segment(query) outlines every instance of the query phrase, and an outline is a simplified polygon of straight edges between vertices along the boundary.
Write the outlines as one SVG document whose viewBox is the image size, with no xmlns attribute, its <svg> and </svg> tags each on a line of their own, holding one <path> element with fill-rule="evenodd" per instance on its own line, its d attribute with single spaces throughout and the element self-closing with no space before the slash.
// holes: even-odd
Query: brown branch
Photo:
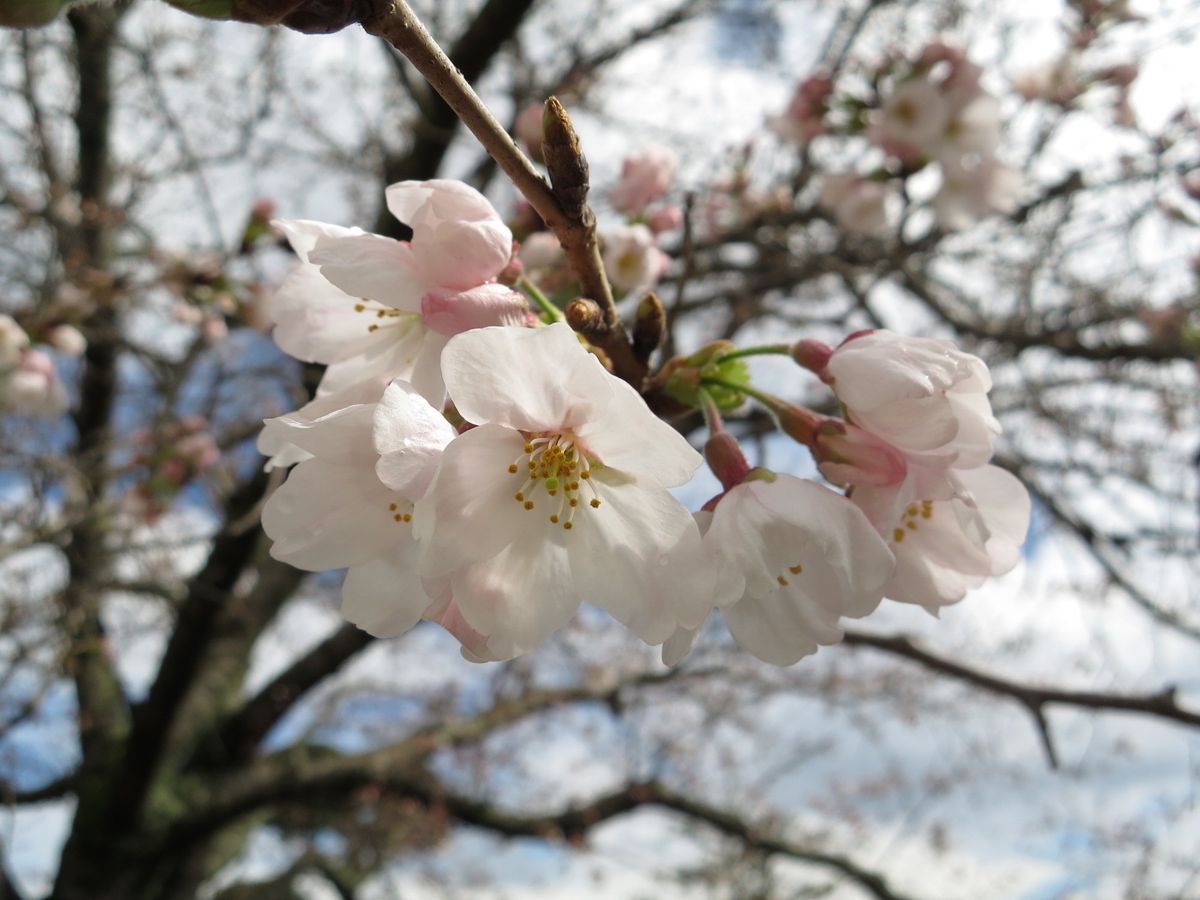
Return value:
<svg viewBox="0 0 1200 900">
<path fill-rule="evenodd" d="M 927 651 L 903 635 L 879 635 L 847 629 L 843 641 L 846 645 L 868 647 L 902 657 L 931 670 L 995 694 L 1015 700 L 1024 706 L 1033 716 L 1050 764 L 1057 767 L 1057 760 L 1044 710 L 1048 705 L 1061 705 L 1107 712 L 1128 712 L 1150 716 L 1193 727 L 1200 727 L 1200 712 L 1181 707 L 1177 702 L 1175 688 L 1171 687 L 1152 694 L 1131 695 L 1041 687 L 1015 681 L 962 664 Z"/>
<path fill-rule="evenodd" d="M 492 114 L 403 0 L 394 0 L 379 15 L 364 20 L 362 24 L 366 32 L 383 38 L 410 61 L 475 136 L 558 239 L 579 279 L 584 296 L 596 302 L 604 312 L 605 329 L 587 335 L 612 360 L 615 373 L 640 389 L 646 370 L 634 357 L 623 326 L 618 317 L 599 251 L 593 214 L 585 205 L 578 216 L 568 215 L 552 189 Z"/>
</svg>

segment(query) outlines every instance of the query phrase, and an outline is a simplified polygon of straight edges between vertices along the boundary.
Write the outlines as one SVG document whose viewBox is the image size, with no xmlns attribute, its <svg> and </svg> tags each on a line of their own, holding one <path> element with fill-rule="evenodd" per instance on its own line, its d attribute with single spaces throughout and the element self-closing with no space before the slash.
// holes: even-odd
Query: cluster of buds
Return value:
<svg viewBox="0 0 1200 900">
<path fill-rule="evenodd" d="M 132 436 L 134 451 L 129 464 L 143 475 L 125 498 L 128 508 L 146 523 L 153 523 L 164 513 L 184 487 L 213 468 L 220 459 L 220 450 L 210 430 L 208 420 L 201 416 L 188 416 L 177 422 L 169 423 L 154 431 L 142 428 Z"/>
</svg>

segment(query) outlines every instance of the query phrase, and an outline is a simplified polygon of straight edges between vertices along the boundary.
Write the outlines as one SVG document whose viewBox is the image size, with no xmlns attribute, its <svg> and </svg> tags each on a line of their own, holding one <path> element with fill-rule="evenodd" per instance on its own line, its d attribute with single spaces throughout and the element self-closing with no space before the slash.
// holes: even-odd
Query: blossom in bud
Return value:
<svg viewBox="0 0 1200 900">
<path fill-rule="evenodd" d="M 301 261 L 273 299 L 271 313 L 277 324 L 274 337 L 281 348 L 298 359 L 329 364 L 318 393 L 336 392 L 364 380 L 406 379 L 434 405 L 442 404 L 445 392 L 438 361 L 448 335 L 478 325 L 524 324 L 527 304 L 523 296 L 492 280 L 508 265 L 512 248 L 511 233 L 482 194 L 457 181 L 437 181 L 396 183 L 387 189 L 388 208 L 414 231 L 410 243 L 350 229 L 302 220 L 275 222 L 288 238 Z"/>
<path fill-rule="evenodd" d="M 621 226 L 606 231 L 601 234 L 605 270 L 613 287 L 623 293 L 640 293 L 652 288 L 664 274 L 670 260 L 656 245 L 654 234 L 643 224 Z"/>
<path fill-rule="evenodd" d="M 565 263 L 565 254 L 558 239 L 552 233 L 544 231 L 538 231 L 529 235 L 520 246 L 519 257 L 527 269 L 535 270 L 552 268 Z"/>
<path fill-rule="evenodd" d="M 1017 209 L 1024 181 L 1017 171 L 992 158 L 985 158 L 973 167 L 943 161 L 943 184 L 933 200 L 933 210 L 939 226 L 946 230 L 957 230 L 968 227 L 983 218 L 994 213 L 1010 214 Z"/>
<path fill-rule="evenodd" d="M 664 147 L 652 147 L 625 157 L 620 178 L 609 194 L 609 202 L 615 210 L 633 216 L 638 215 L 652 202 L 666 196 L 674 179 L 677 166 L 677 158 L 674 152 Z"/>
<path fill-rule="evenodd" d="M 819 200 L 820 205 L 833 216 L 837 225 L 847 233 L 867 237 L 881 237 L 890 232 L 896 198 L 884 184 L 848 173 L 842 173 L 827 176 Z"/>
<path fill-rule="evenodd" d="M 29 346 L 29 337 L 21 326 L 10 316 L 0 313 L 0 374 L 7 370 L 15 367 L 20 361 L 23 354 Z"/>
<path fill-rule="evenodd" d="M 831 482 L 841 485 L 884 487 L 901 483 L 907 474 L 907 463 L 904 454 L 880 437 L 854 425 L 831 418 L 827 418 L 816 427 L 812 449 L 821 474 Z"/>
<path fill-rule="evenodd" d="M 683 213 L 680 207 L 676 205 L 669 205 L 656 210 L 649 215 L 646 220 L 647 226 L 657 234 L 672 231 L 683 226 Z"/>
<path fill-rule="evenodd" d="M 1028 529 L 1031 507 L 1029 495 L 1020 481 L 1002 469 L 991 465 L 968 469 L 954 469 L 948 474 L 955 486 L 954 496 L 944 500 L 914 499 L 892 509 L 895 492 L 888 488 L 855 487 L 852 500 L 870 516 L 896 556 L 896 570 L 886 587 L 886 595 L 893 600 L 921 606 L 932 613 L 963 598 L 968 590 L 982 584 L 987 578 L 1009 572 L 1019 560 L 1019 550 Z M 888 508 L 888 515 L 880 520 L 880 511 Z"/>
<path fill-rule="evenodd" d="M 342 591 L 342 613 L 347 619 L 375 636 L 392 637 L 407 631 L 427 614 L 434 618 L 445 606 L 426 594 L 417 568 L 418 548 L 413 537 L 414 503 L 426 489 L 445 447 L 456 435 L 449 423 L 406 383 L 392 382 L 377 402 L 358 403 L 364 392 L 357 388 L 319 400 L 334 407 L 330 413 L 311 408 L 266 421 L 259 447 L 266 454 L 285 446 L 305 455 L 282 486 L 271 495 L 263 510 L 262 525 L 273 542 L 270 553 L 277 559 L 308 571 L 348 568 Z"/>
<path fill-rule="evenodd" d="M 87 341 L 81 332 L 73 326 L 68 324 L 60 324 L 52 329 L 46 337 L 47 343 L 59 352 L 69 357 L 79 357 L 86 351 Z"/>
<path fill-rule="evenodd" d="M 704 452 L 705 460 L 726 491 L 742 483 L 752 470 L 736 439 L 729 432 L 722 430 L 713 434 L 706 443 Z"/>
<path fill-rule="evenodd" d="M 919 77 L 907 81 L 899 86 L 885 99 L 881 108 L 876 111 L 867 130 L 868 138 L 887 152 L 909 162 L 915 161 L 941 139 L 952 109 L 939 86 L 928 79 Z"/>
<path fill-rule="evenodd" d="M 791 349 L 791 356 L 795 362 L 824 379 L 825 368 L 833 352 L 832 348 L 822 342 L 812 339 L 802 339 L 794 344 Z"/>
<path fill-rule="evenodd" d="M 542 156 L 543 132 L 542 124 L 543 110 L 543 103 L 534 103 L 525 107 L 517 117 L 515 121 L 514 129 L 516 136 L 525 146 L 533 157 L 540 160 Z"/>
<path fill-rule="evenodd" d="M 1014 88 L 1025 100 L 1039 100 L 1049 103 L 1064 106 L 1070 105 L 1083 91 L 1083 83 L 1078 71 L 1076 60 L 1073 56 L 1068 55 L 1041 67 L 1024 73 L 1015 79 Z"/>
<path fill-rule="evenodd" d="M 705 553 L 714 561 L 719 574 L 714 593 L 729 630 L 742 648 L 770 664 L 788 665 L 842 639 L 841 617 L 861 618 L 877 609 L 896 565 L 893 555 L 863 514 L 846 497 L 814 483 L 787 475 L 773 475 L 769 479 L 751 479 L 725 492 L 712 512 L 699 512 Z M 689 650 L 698 628 L 679 628 L 664 645 L 664 663 L 674 664 Z"/>
<path fill-rule="evenodd" d="M 961 351 L 948 341 L 902 336 L 886 330 L 874 330 L 847 339 L 832 353 L 826 367 L 826 379 L 844 406 L 850 421 L 887 442 L 912 460 L 939 461 L 965 468 L 984 465 L 991 458 L 993 442 L 1000 430 L 986 396 L 992 382 L 986 366 L 978 357 Z"/>
<path fill-rule="evenodd" d="M 782 139 L 801 147 L 805 146 L 815 137 L 826 132 L 823 119 L 833 87 L 832 79 L 825 75 L 816 75 L 801 81 L 795 91 L 784 114 L 768 120 L 768 127 Z"/>
<path fill-rule="evenodd" d="M 449 395 L 462 418 L 475 425 L 448 444 L 433 483 L 414 509 L 426 583 L 434 596 L 453 596 L 455 611 L 478 638 L 468 650 L 475 659 L 509 658 L 532 649 L 571 618 L 582 599 L 602 607 L 649 643 L 662 643 L 679 624 L 696 628 L 707 610 L 713 575 L 701 551 L 700 534 L 691 516 L 667 489 L 688 481 L 702 459 L 675 430 L 653 415 L 633 389 L 607 372 L 565 323 L 540 329 L 497 327 L 464 332 L 449 341 L 441 359 Z"/>
<path fill-rule="evenodd" d="M 68 407 L 68 398 L 64 387 L 58 377 L 54 362 L 48 354 L 36 349 L 27 349 L 22 354 L 16 366 L 5 373 L 0 373 L 0 407 L 19 414 L 41 417 L 53 417 L 65 412 Z"/>
</svg>

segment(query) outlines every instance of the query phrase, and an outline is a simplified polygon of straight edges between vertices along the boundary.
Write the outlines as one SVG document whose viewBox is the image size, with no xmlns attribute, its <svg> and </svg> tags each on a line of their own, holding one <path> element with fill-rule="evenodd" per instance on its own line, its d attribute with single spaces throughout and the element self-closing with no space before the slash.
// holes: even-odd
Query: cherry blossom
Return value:
<svg viewBox="0 0 1200 900">
<path fill-rule="evenodd" d="M 844 496 L 807 480 L 756 470 L 757 475 L 725 492 L 713 511 L 696 514 L 703 531 L 703 549 L 715 562 L 719 577 L 715 594 L 727 626 L 738 644 L 758 658 L 775 665 L 788 665 L 842 639 L 839 617 L 862 618 L 877 609 L 896 564 L 892 554 L 864 515 Z M 698 629 L 681 628 L 663 646 L 664 663 L 674 664 L 688 651 Z"/>
<path fill-rule="evenodd" d="M 673 181 L 677 165 L 677 156 L 669 148 L 655 146 L 628 156 L 624 161 L 620 179 L 610 192 L 609 201 L 615 210 L 631 215 L 638 215 L 652 202 L 666 196 Z"/>
<path fill-rule="evenodd" d="M 264 530 L 272 540 L 271 556 L 309 572 L 348 567 L 342 593 L 342 613 L 350 622 L 379 637 L 401 635 L 427 614 L 435 618 L 445 606 L 426 595 L 417 567 L 419 552 L 413 536 L 413 502 L 425 491 L 445 447 L 454 436 L 454 430 L 410 385 L 397 381 L 389 385 L 378 402 L 354 402 L 372 391 L 354 388 L 321 400 L 334 408 L 330 412 L 314 409 L 268 420 L 258 446 L 263 453 L 291 447 L 305 456 L 290 473 L 286 482 L 270 496 L 261 516 Z"/>
<path fill-rule="evenodd" d="M 641 292 L 652 288 L 662 276 L 670 260 L 657 246 L 653 232 L 646 225 L 638 223 L 606 230 L 601 236 L 604 266 L 612 286 L 621 293 Z"/>
<path fill-rule="evenodd" d="M 890 488 L 855 487 L 851 499 L 871 517 L 896 556 L 896 572 L 885 589 L 889 599 L 921 606 L 932 613 L 963 598 L 969 589 L 977 587 L 990 577 L 1006 573 L 1015 566 L 1030 522 L 1031 505 L 1029 494 L 1020 481 L 1004 470 L 991 465 L 969 469 L 954 469 L 948 474 L 955 486 L 955 496 L 945 500 L 913 499 L 896 508 L 895 497 L 903 495 Z"/>
<path fill-rule="evenodd" d="M 851 336 L 832 352 L 824 369 L 824 378 L 832 386 L 852 422 L 887 441 L 915 461 L 939 459 L 959 467 L 981 466 L 991 458 L 993 442 L 1000 429 L 986 396 L 992 378 L 981 359 L 958 349 L 949 341 L 903 336 L 882 329 Z"/>
<path fill-rule="evenodd" d="M 23 353 L 29 345 L 29 337 L 17 322 L 11 317 L 5 314 L 0 314 L 0 372 L 13 368 L 18 364 Z"/>
<path fill-rule="evenodd" d="M 399 241 L 354 229 L 301 220 L 277 221 L 302 261 L 273 300 L 271 314 L 276 323 L 275 338 L 281 348 L 300 359 L 330 364 L 320 386 L 320 393 L 336 392 L 363 380 L 403 378 L 436 406 L 445 399 L 438 358 L 449 334 L 483 325 L 524 323 L 528 307 L 521 295 L 493 281 L 511 258 L 512 235 L 483 195 L 459 181 L 437 181 L 396 183 L 386 190 L 389 209 L 414 230 L 411 242 Z"/>
<path fill-rule="evenodd" d="M 1017 209 L 1023 182 L 1019 173 L 994 159 L 986 158 L 973 167 L 943 163 L 943 184 L 933 201 L 933 209 L 939 225 L 946 230 L 957 230 L 968 227 L 980 219 L 995 212 L 1011 213 Z"/>
<path fill-rule="evenodd" d="M 800 147 L 807 145 L 812 139 L 826 131 L 823 119 L 833 87 L 832 79 L 826 75 L 816 75 L 805 79 L 798 84 L 784 114 L 768 120 L 768 127 L 779 137 Z"/>
<path fill-rule="evenodd" d="M 80 330 L 69 324 L 61 324 L 52 328 L 46 337 L 47 343 L 65 356 L 72 357 L 79 357 L 86 351 L 87 342 Z"/>
<path fill-rule="evenodd" d="M 417 535 L 423 545 L 422 568 L 433 596 L 453 596 L 456 616 L 478 637 L 470 651 L 478 658 L 505 658 L 530 650 L 572 617 L 582 598 L 604 608 L 649 643 L 662 643 L 679 624 L 695 628 L 710 605 L 712 575 L 701 552 L 699 531 L 690 514 L 666 489 L 689 480 L 702 459 L 675 430 L 654 416 L 634 390 L 606 372 L 565 323 L 534 330 L 498 326 L 466 332 L 451 339 L 442 355 L 443 372 L 451 399 L 464 420 L 475 425 L 450 443 L 428 493 L 416 505 Z"/>
<path fill-rule="evenodd" d="M 925 78 L 913 78 L 898 86 L 886 99 L 874 116 L 867 132 L 869 138 L 886 151 L 907 160 L 915 160 L 941 139 L 952 109 L 939 85 Z"/>
<path fill-rule="evenodd" d="M 840 173 L 826 177 L 820 197 L 820 205 L 832 214 L 838 226 L 848 233 L 862 236 L 879 237 L 886 235 L 890 230 L 895 197 L 884 184 L 848 173 Z"/>
<path fill-rule="evenodd" d="M 48 354 L 38 349 L 26 349 L 21 355 L 15 367 L 0 374 L 0 405 L 12 412 L 37 417 L 54 417 L 66 411 L 69 403 L 65 388 L 58 377 L 54 362 Z"/>
</svg>

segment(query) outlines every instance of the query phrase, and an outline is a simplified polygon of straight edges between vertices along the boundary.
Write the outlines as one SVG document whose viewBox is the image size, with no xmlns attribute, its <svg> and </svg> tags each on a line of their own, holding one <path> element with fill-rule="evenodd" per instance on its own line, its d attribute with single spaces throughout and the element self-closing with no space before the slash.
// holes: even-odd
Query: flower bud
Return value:
<svg viewBox="0 0 1200 900">
<path fill-rule="evenodd" d="M 743 482 L 751 470 L 750 466 L 733 435 L 726 431 L 718 431 L 710 437 L 706 443 L 704 452 L 707 463 L 726 491 Z"/>
<path fill-rule="evenodd" d="M 550 176 L 552 188 L 564 211 L 572 218 L 581 217 L 586 206 L 586 198 L 590 185 L 588 164 L 569 116 L 557 97 L 551 97 L 546 101 L 542 118 L 543 141 L 542 154 Z"/>
<path fill-rule="evenodd" d="M 824 380 L 825 376 L 825 367 L 833 352 L 832 348 L 822 342 L 811 339 L 804 339 L 794 344 L 791 349 L 791 355 L 795 362 L 813 372 Z"/>
<path fill-rule="evenodd" d="M 66 356 L 79 357 L 86 351 L 87 341 L 79 330 L 70 324 L 61 324 L 52 329 L 47 336 L 47 342 L 55 349 Z"/>
<path fill-rule="evenodd" d="M 907 464 L 904 455 L 893 446 L 882 439 L 850 423 L 830 418 L 825 420 L 817 427 L 812 449 L 822 475 L 834 483 L 844 485 L 852 484 L 870 487 L 885 487 L 901 483 L 907 474 Z"/>
</svg>

